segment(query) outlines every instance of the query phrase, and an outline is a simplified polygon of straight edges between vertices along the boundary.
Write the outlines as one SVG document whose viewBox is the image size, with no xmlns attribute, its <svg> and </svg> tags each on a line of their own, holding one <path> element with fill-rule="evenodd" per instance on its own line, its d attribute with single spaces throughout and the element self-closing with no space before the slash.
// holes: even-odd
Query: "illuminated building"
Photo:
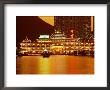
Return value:
<svg viewBox="0 0 110 90">
<path fill-rule="evenodd" d="M 83 39 L 88 38 L 91 36 L 86 34 L 89 34 L 94 31 L 94 16 L 55 16 L 54 18 L 55 24 L 55 28 L 57 31 L 60 27 L 63 32 L 64 30 L 64 32 L 67 38 L 68 36 L 68 38 L 72 37 L 73 34 L 74 34 L 74 37 L 77 38 L 82 38 Z M 89 37 L 84 37 L 87 36 Z M 73 33 L 71 32 L 75 32 Z"/>
<path fill-rule="evenodd" d="M 73 51 L 86 50 L 90 50 L 88 51 L 94 50 L 94 43 L 92 42 L 85 43 L 80 41 L 80 38 L 66 38 L 65 34 L 60 32 L 62 31 L 60 30 L 55 30 L 55 33 L 50 36 L 48 35 L 40 35 L 39 39 L 37 39 L 37 40 L 33 42 L 26 37 L 26 39 L 25 39 L 20 43 L 21 47 L 20 46 L 21 50 L 21 53 L 36 54 L 40 54 L 46 49 L 54 54 L 67 54 L 75 52 Z"/>
<path fill-rule="evenodd" d="M 31 53 L 40 54 L 46 49 L 54 54 L 67 54 L 75 52 L 73 51 L 78 51 L 85 50 L 94 51 L 94 16 L 55 16 L 54 19 L 54 28 L 55 32 L 49 36 L 50 35 L 40 35 L 40 37 L 33 42 L 26 37 L 27 38 L 20 43 L 21 47 L 20 46 L 21 52 L 22 53 L 28 53 L 33 54 Z"/>
</svg>

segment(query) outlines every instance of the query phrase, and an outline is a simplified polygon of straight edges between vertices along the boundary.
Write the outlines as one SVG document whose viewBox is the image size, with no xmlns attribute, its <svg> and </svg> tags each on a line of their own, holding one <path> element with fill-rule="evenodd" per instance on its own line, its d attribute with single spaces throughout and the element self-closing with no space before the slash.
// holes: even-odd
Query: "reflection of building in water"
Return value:
<svg viewBox="0 0 110 90">
<path fill-rule="evenodd" d="M 45 50 L 43 49 L 46 49 L 54 54 L 63 54 L 72 53 L 77 50 L 90 50 L 88 51 L 94 50 L 94 42 L 92 41 L 87 42 L 89 43 L 83 42 L 82 41 L 81 43 L 80 38 L 74 38 L 73 36 L 69 38 L 67 38 L 63 32 L 62 33 L 60 29 L 54 31 L 56 32 L 50 36 L 48 35 L 40 35 L 39 39 L 37 39 L 37 40 L 33 42 L 26 37 L 26 39 L 25 39 L 20 43 L 21 47 L 20 46 L 21 50 L 20 49 L 21 53 L 27 53 L 25 52 L 30 53 L 41 53 Z M 73 34 L 73 31 L 72 32 Z"/>
</svg>

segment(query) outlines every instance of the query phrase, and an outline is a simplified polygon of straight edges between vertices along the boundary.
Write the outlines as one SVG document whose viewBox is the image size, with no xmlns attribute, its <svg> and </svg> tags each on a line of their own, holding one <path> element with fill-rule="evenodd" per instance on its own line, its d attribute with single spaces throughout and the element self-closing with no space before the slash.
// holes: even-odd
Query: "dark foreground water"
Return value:
<svg viewBox="0 0 110 90">
<path fill-rule="evenodd" d="M 83 56 L 74 56 L 58 55 L 52 55 L 54 56 L 50 56 L 49 58 L 43 58 L 43 56 L 29 56 L 17 57 L 16 64 L 16 74 L 94 74 L 94 59 L 93 57 Z"/>
</svg>

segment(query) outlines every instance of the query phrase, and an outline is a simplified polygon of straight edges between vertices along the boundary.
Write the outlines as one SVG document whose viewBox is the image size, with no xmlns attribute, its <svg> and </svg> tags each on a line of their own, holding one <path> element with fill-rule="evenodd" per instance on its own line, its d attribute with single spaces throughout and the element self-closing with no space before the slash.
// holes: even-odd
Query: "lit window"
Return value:
<svg viewBox="0 0 110 90">
<path fill-rule="evenodd" d="M 27 48 L 30 50 L 32 48 Z"/>
<path fill-rule="evenodd" d="M 73 50 L 70 51 L 73 52 Z"/>
<path fill-rule="evenodd" d="M 25 46 L 25 44 L 21 44 L 24 46 Z"/>
<path fill-rule="evenodd" d="M 75 48 L 78 49 L 78 47 Z"/>
<path fill-rule="evenodd" d="M 35 53 L 35 51 L 32 52 Z"/>
</svg>

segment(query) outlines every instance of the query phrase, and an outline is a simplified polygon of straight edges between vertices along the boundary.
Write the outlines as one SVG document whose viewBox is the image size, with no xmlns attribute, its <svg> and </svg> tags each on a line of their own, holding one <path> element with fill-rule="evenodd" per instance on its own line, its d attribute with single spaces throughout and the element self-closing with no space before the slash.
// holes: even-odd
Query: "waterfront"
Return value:
<svg viewBox="0 0 110 90">
<path fill-rule="evenodd" d="M 51 55 L 50 57 L 44 58 L 42 57 L 44 56 L 27 56 L 17 57 L 16 62 L 16 74 L 94 74 L 94 57 L 86 56 L 74 56 L 70 55 L 72 56 L 64 55 Z"/>
</svg>

